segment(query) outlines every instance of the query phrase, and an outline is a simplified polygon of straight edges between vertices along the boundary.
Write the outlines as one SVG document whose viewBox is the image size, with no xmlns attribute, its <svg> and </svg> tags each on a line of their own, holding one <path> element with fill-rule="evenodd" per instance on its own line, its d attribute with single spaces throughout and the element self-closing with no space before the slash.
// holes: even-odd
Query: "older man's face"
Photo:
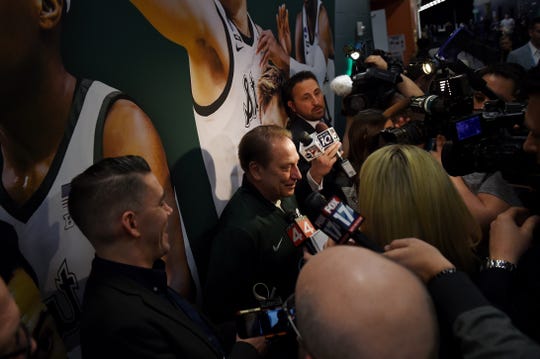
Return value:
<svg viewBox="0 0 540 359">
<path fill-rule="evenodd" d="M 260 166 L 260 180 L 258 184 L 259 189 L 264 197 L 273 203 L 279 199 L 293 195 L 295 190 L 296 182 L 302 178 L 297 165 L 299 158 L 295 145 L 289 138 L 275 139 L 272 144 L 272 158 L 270 162 L 267 166 Z"/>
</svg>

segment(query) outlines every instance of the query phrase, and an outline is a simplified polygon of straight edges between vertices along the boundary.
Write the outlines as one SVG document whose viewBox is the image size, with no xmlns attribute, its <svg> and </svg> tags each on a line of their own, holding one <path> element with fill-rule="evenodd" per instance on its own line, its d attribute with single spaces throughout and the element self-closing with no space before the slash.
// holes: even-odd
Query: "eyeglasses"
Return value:
<svg viewBox="0 0 540 359">
<path fill-rule="evenodd" d="M 0 359 L 4 359 L 13 358 L 20 355 L 24 354 L 24 358 L 29 358 L 31 354 L 32 350 L 32 339 L 28 327 L 22 322 L 20 322 L 19 327 L 16 333 L 15 342 L 17 349 L 7 354 L 1 355 Z"/>
<path fill-rule="evenodd" d="M 296 325 L 296 316 L 295 297 L 294 292 L 293 294 L 289 296 L 282 306 L 285 311 L 287 314 L 287 318 L 291 327 L 295 333 L 297 337 L 298 342 L 302 343 L 302 337 Z"/>
</svg>

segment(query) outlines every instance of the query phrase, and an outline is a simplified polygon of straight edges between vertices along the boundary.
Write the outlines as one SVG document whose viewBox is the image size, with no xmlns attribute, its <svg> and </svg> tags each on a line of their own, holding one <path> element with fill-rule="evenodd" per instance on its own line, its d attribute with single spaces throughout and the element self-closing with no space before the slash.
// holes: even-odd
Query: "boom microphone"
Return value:
<svg viewBox="0 0 540 359">
<path fill-rule="evenodd" d="M 314 191 L 306 198 L 305 205 L 307 213 L 314 218 L 315 225 L 322 231 L 328 235 L 331 239 L 340 244 L 346 243 L 349 239 L 353 239 L 356 244 L 373 251 L 382 253 L 383 249 L 376 243 L 372 241 L 359 230 L 359 228 L 364 218 L 350 207 L 335 196 L 329 201 L 319 192 Z"/>
<path fill-rule="evenodd" d="M 307 216 L 301 214 L 297 208 L 295 212 L 286 212 L 287 219 L 290 224 L 287 228 L 287 235 L 295 247 L 298 247 L 302 245 L 306 246 L 310 254 L 314 255 L 322 250 L 325 242 L 328 238 L 328 236 L 319 230 L 315 228 Z"/>
<path fill-rule="evenodd" d="M 319 122 L 316 126 L 317 137 L 319 141 L 325 148 L 337 141 L 339 141 L 339 136 L 338 138 L 336 131 L 332 127 L 328 127 L 324 122 Z M 341 153 L 338 151 L 336 154 L 339 164 L 341 168 L 350 179 L 356 175 L 356 171 L 351 164 L 348 159 L 342 157 Z"/>
<path fill-rule="evenodd" d="M 353 81 L 351 77 L 347 75 L 339 75 L 334 78 L 330 83 L 330 87 L 332 90 L 336 95 L 344 97 L 348 95 L 352 92 L 353 85 Z"/>
</svg>

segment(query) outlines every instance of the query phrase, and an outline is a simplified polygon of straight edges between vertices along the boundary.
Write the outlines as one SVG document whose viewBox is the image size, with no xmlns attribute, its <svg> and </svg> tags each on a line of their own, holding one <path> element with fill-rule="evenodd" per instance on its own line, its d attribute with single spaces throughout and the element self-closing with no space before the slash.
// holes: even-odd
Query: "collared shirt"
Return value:
<svg viewBox="0 0 540 359">
<path fill-rule="evenodd" d="M 172 288 L 168 287 L 165 266 L 165 262 L 159 259 L 155 261 L 152 268 L 144 268 L 107 260 L 99 257 L 96 255 L 92 263 L 93 271 L 98 271 L 104 273 L 115 273 L 126 277 L 136 282 L 143 287 L 162 297 L 179 309 L 195 323 L 205 333 L 208 340 L 219 352 L 224 353 L 222 346 L 210 327 L 202 318 L 199 313 L 188 301 L 183 298 L 176 292 Z"/>
<path fill-rule="evenodd" d="M 96 255 L 92 263 L 93 271 L 98 271 L 101 273 L 116 273 L 129 278 L 135 281 L 140 285 L 157 294 L 166 293 L 167 289 L 167 279 L 165 269 L 165 263 L 161 260 L 156 261 L 151 269 L 121 263 L 108 260 L 100 257 Z"/>
</svg>

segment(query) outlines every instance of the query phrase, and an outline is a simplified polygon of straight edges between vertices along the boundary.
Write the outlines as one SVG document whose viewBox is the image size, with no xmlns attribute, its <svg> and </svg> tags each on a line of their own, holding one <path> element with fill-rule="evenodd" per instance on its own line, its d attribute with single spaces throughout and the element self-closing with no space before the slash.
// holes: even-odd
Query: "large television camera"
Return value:
<svg viewBox="0 0 540 359">
<path fill-rule="evenodd" d="M 512 177 L 519 177 L 525 169 L 531 168 L 528 164 L 534 165 L 533 158 L 523 152 L 523 144 L 529 131 L 524 127 L 524 105 L 519 103 L 494 103 L 486 104 L 482 113 L 474 113 L 455 121 L 452 129 L 451 140 L 446 143 L 442 150 L 442 162 L 444 167 L 449 174 L 454 176 L 463 175 L 474 172 L 490 172 L 501 170 L 507 178 Z"/>
<path fill-rule="evenodd" d="M 383 109 L 387 107 L 390 100 L 397 90 L 395 85 L 402 81 L 400 74 L 403 72 L 403 67 L 400 61 L 394 58 L 389 53 L 376 49 L 372 51 L 371 55 L 379 55 L 385 60 L 388 66 L 388 70 L 382 70 L 365 63 L 366 56 L 363 56 L 361 51 L 357 50 L 351 75 L 352 85 L 351 91 L 343 99 L 343 114 L 351 116 L 362 110 L 370 108 L 378 108 Z"/>
<path fill-rule="evenodd" d="M 442 163 L 448 173 L 454 177 L 474 172 L 491 172 L 499 170 L 508 178 L 522 177 L 524 172 L 535 166 L 534 160 L 523 152 L 522 146 L 528 132 L 523 124 L 525 104 L 505 102 L 492 92 L 481 77 L 457 58 L 465 43 L 467 48 L 475 47 L 470 44 L 475 41 L 468 30 L 461 28 L 454 32 L 438 51 L 432 62 L 439 69 L 430 86 L 429 95 L 411 98 L 410 109 L 423 114 L 423 120 L 414 120 L 399 128 L 391 128 L 381 131 L 383 142 L 422 145 L 428 150 L 432 149 L 434 138 L 438 135 L 444 135 L 447 140 L 442 151 Z M 481 91 L 490 99 L 480 112 L 473 112 L 473 90 Z"/>
</svg>

